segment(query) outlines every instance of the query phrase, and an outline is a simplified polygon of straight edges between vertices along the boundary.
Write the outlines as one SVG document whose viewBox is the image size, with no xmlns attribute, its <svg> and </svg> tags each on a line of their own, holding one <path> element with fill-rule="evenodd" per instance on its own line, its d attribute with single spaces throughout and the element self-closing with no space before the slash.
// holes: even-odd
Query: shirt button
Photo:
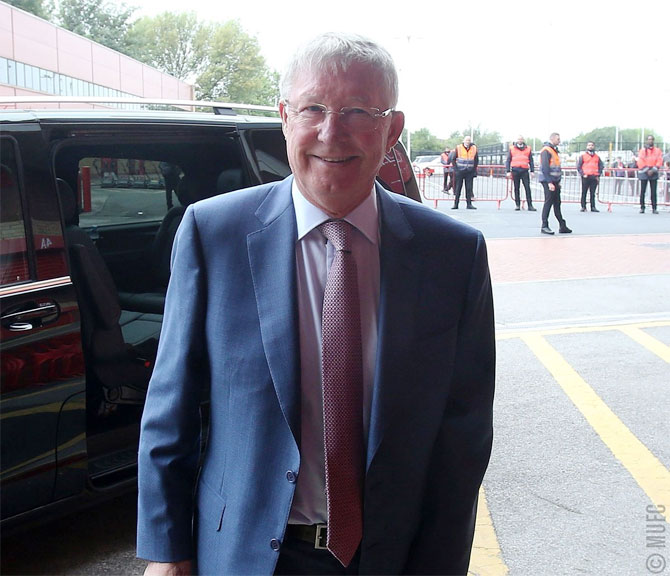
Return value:
<svg viewBox="0 0 670 576">
<path fill-rule="evenodd" d="M 274 539 L 274 538 L 270 541 L 270 545 L 272 549 L 272 550 L 277 551 L 280 549 L 280 542 L 278 539 Z"/>
<path fill-rule="evenodd" d="M 287 480 L 291 483 L 295 483 L 297 479 L 297 477 L 295 473 L 293 471 L 289 470 L 288 472 L 287 470 L 286 476 Z"/>
</svg>

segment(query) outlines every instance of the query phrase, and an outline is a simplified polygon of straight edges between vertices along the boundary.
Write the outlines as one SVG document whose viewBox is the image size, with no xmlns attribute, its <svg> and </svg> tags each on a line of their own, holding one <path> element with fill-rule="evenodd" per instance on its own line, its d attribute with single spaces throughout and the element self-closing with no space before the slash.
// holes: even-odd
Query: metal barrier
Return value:
<svg viewBox="0 0 670 576">
<path fill-rule="evenodd" d="M 611 212 L 614 205 L 639 205 L 640 185 L 636 169 L 622 168 L 608 168 L 603 172 L 596 190 L 597 203 L 607 206 L 607 211 Z M 503 165 L 479 165 L 478 175 L 474 182 L 474 202 L 495 201 L 500 209 L 503 201 L 509 198 L 514 202 L 513 181 L 507 178 Z M 443 173 L 436 173 L 432 175 L 416 174 L 419 188 L 424 199 L 437 207 L 439 202 L 454 201 L 453 189 L 447 193 L 443 193 Z M 561 203 L 581 203 L 582 179 L 575 167 L 563 168 L 561 184 Z M 662 167 L 659 171 L 657 190 L 657 205 L 670 207 L 670 169 Z M 537 178 L 537 171 L 530 174 L 531 194 L 534 203 L 544 203 L 544 190 Z M 522 204 L 525 205 L 525 188 L 521 185 L 520 196 Z M 648 186 L 644 202 L 650 205 L 650 192 Z M 461 199 L 465 200 L 465 190 L 462 189 Z M 619 173 L 625 172 L 625 176 L 616 176 L 614 172 Z"/>
<path fill-rule="evenodd" d="M 509 195 L 511 188 L 511 182 L 506 177 L 503 165 L 478 165 L 477 176 L 474 181 L 474 201 L 478 202 L 489 201 L 497 202 L 499 210 L 501 204 Z M 443 193 L 443 173 L 436 173 L 432 175 L 416 174 L 416 175 L 423 198 L 429 202 L 433 202 L 435 209 L 440 201 L 449 201 L 453 202 L 455 197 L 453 188 L 447 193 Z M 461 200 L 465 200 L 465 186 L 462 187 Z"/>
</svg>

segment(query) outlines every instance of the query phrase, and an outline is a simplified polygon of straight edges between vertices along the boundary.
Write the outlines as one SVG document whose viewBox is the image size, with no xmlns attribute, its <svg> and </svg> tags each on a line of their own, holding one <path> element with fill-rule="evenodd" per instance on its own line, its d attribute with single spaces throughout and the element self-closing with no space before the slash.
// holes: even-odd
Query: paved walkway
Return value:
<svg viewBox="0 0 670 576">
<path fill-rule="evenodd" d="M 594 236 L 576 236 L 560 235 L 531 238 L 493 238 L 487 240 L 492 281 L 496 283 L 506 283 L 545 280 L 577 279 L 654 274 L 670 274 L 670 234 L 657 234 Z"/>
</svg>

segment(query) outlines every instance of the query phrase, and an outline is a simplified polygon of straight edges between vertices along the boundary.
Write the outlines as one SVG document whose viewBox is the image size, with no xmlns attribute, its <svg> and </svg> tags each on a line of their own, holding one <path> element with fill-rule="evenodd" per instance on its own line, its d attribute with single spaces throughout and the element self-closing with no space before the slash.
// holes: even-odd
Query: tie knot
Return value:
<svg viewBox="0 0 670 576">
<path fill-rule="evenodd" d="M 351 252 L 351 241 L 350 236 L 352 225 L 343 220 L 332 220 L 324 223 L 319 226 L 320 230 L 337 251 L 342 251 Z"/>
</svg>

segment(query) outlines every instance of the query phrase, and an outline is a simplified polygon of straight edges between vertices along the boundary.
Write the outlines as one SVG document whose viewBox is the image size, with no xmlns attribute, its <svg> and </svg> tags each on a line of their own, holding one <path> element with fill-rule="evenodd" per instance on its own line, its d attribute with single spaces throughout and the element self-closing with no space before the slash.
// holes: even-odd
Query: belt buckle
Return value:
<svg viewBox="0 0 670 576">
<path fill-rule="evenodd" d="M 316 549 L 323 550 L 327 550 L 327 524 L 317 524 L 316 527 L 314 547 Z"/>
</svg>

